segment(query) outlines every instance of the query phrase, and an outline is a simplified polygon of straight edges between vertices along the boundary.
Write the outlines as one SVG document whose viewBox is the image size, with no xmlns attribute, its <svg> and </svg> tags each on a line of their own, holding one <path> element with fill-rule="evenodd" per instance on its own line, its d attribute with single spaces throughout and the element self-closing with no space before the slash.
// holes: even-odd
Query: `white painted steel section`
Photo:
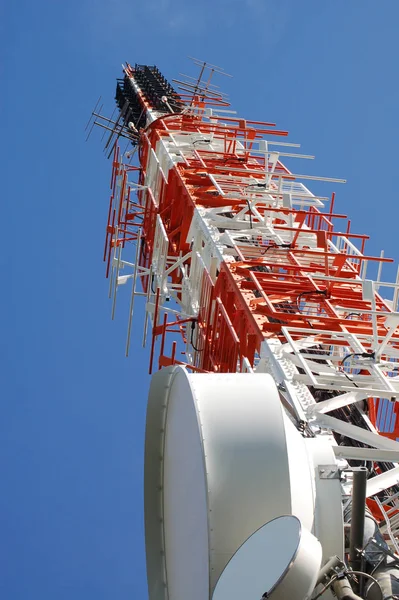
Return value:
<svg viewBox="0 0 399 600">
<path fill-rule="evenodd" d="M 384 490 L 398 484 L 399 482 L 399 467 L 395 468 L 374 477 L 367 482 L 367 488 L 366 492 L 368 497 L 374 496 Z"/>
<path fill-rule="evenodd" d="M 357 440 L 370 446 L 380 449 L 391 450 L 395 452 L 399 452 L 399 443 L 386 437 L 341 420 L 321 413 L 315 413 L 312 419 L 312 422 L 322 428 L 334 431 L 351 439 Z"/>
<path fill-rule="evenodd" d="M 162 294 L 167 295 L 168 289 L 166 281 L 167 277 L 165 273 L 167 267 L 168 247 L 168 238 L 161 218 L 157 214 L 154 239 L 154 246 L 152 258 L 152 270 L 155 281 L 154 289 L 159 286 Z"/>
<path fill-rule="evenodd" d="M 399 447 L 397 451 L 375 449 L 349 446 L 334 446 L 333 449 L 334 453 L 337 458 L 356 459 L 354 460 L 369 461 L 394 462 L 399 462 Z"/>
</svg>

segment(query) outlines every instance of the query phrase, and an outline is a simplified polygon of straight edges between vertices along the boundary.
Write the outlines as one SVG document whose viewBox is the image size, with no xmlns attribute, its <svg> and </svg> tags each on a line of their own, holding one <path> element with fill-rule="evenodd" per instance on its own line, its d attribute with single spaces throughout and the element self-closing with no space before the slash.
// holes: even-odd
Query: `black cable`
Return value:
<svg viewBox="0 0 399 600">
<path fill-rule="evenodd" d="M 261 255 L 265 255 L 270 249 L 275 248 L 291 249 L 292 248 L 292 244 L 290 243 L 284 243 L 282 244 L 271 244 L 266 247 L 262 252 L 261 250 Z"/>
<path fill-rule="evenodd" d="M 225 163 L 229 162 L 233 169 L 233 167 L 232 163 L 233 159 L 241 163 L 246 161 L 245 157 L 231 157 L 227 158 L 221 159 L 221 162 Z"/>
<path fill-rule="evenodd" d="M 140 241 L 140 249 L 141 255 L 144 259 L 146 255 L 145 252 L 145 239 L 143 236 Z"/>
<path fill-rule="evenodd" d="M 302 313 L 301 309 L 300 308 L 300 299 L 304 296 L 309 295 L 307 296 L 319 294 L 320 295 L 327 297 L 327 290 L 311 290 L 307 291 L 304 291 L 299 294 L 298 295 L 296 299 L 296 304 L 299 312 Z"/>
<path fill-rule="evenodd" d="M 248 184 L 245 189 L 252 188 L 256 188 L 260 190 L 261 189 L 266 189 L 267 185 L 268 184 L 255 183 L 253 184 Z"/>
<path fill-rule="evenodd" d="M 351 378 L 345 371 L 341 371 L 348 380 L 349 381 L 353 384 L 353 386 L 357 388 L 359 387 L 353 379 L 351 379 Z"/>
<path fill-rule="evenodd" d="M 250 218 L 250 229 L 254 228 L 253 227 L 252 217 L 252 213 L 249 200 L 247 199 L 245 199 L 247 204 Z"/>
<path fill-rule="evenodd" d="M 135 124 L 134 125 L 135 128 L 138 133 L 138 129 L 137 128 L 140 121 L 144 113 L 145 109 L 144 106 Z"/>
<path fill-rule="evenodd" d="M 193 340 L 195 327 L 198 321 L 196 320 L 198 319 L 193 319 L 191 323 L 191 330 L 190 343 L 194 350 L 198 352 L 201 352 L 205 349 L 200 349 L 196 347 Z"/>
<path fill-rule="evenodd" d="M 345 361 L 349 358 L 352 357 L 371 358 L 375 359 L 375 352 L 371 351 L 373 352 L 353 353 L 348 354 L 340 361 L 340 365 L 343 366 Z"/>
<path fill-rule="evenodd" d="M 152 273 L 151 281 L 150 285 L 152 293 L 155 294 L 156 292 L 157 291 L 153 289 L 153 284 L 155 275 L 153 274 Z"/>
<path fill-rule="evenodd" d="M 333 575 L 330 580 L 321 590 L 313 599 L 314 600 L 318 600 L 318 599 L 338 578 L 338 577 L 337 573 L 334 577 Z"/>
<path fill-rule="evenodd" d="M 381 594 L 381 597 L 385 597 L 384 596 L 380 583 L 371 575 L 365 572 L 357 571 L 350 571 L 348 570 L 344 572 L 346 576 L 359 575 L 357 576 L 365 577 L 371 580 L 372 582 L 369 589 L 370 589 L 373 584 L 377 586 L 378 587 Z"/>
<path fill-rule="evenodd" d="M 359 355 L 356 353 L 349 353 L 351 354 L 347 354 L 340 362 L 340 366 L 343 366 L 345 361 L 350 358 Z"/>
<path fill-rule="evenodd" d="M 306 295 L 311 295 L 318 294 L 323 295 L 327 297 L 327 290 L 310 290 L 302 292 L 297 296 L 296 301 L 296 305 L 299 313 L 302 314 L 302 312 L 300 308 L 300 298 Z M 312 323 L 308 320 L 307 321 L 308 325 L 312 330 L 314 328 Z"/>
<path fill-rule="evenodd" d="M 345 356 L 339 363 L 341 367 L 344 367 L 344 362 L 348 359 L 352 357 L 356 357 L 356 356 L 364 358 L 374 358 L 375 356 L 375 352 L 365 352 L 363 353 L 351 353 Z M 341 370 L 341 371 L 345 376 L 354 386 L 358 388 L 359 387 L 353 379 L 347 374 L 345 370 Z"/>
<path fill-rule="evenodd" d="M 192 142 L 194 146 L 197 143 L 206 143 L 210 144 L 211 143 L 211 139 L 197 139 L 199 140 L 195 140 Z"/>
</svg>

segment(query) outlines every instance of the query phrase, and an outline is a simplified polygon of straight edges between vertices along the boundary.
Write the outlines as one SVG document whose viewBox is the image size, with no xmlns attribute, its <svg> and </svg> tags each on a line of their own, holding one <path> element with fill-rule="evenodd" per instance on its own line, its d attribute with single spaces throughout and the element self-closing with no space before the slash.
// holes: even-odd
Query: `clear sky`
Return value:
<svg viewBox="0 0 399 600">
<path fill-rule="evenodd" d="M 112 112 L 115 78 L 121 76 L 121 62 L 156 64 L 169 79 L 192 69 L 187 54 L 221 65 L 235 78 L 222 82 L 239 114 L 247 118 L 270 120 L 291 131 L 290 140 L 303 143 L 301 152 L 318 156 L 314 163 L 297 162 L 302 172 L 346 178 L 348 185 L 322 188 L 323 193 L 337 192 L 337 210 L 352 215 L 352 230 L 373 235 L 367 251 L 398 258 L 397 141 L 399 134 L 398 34 L 399 8 L 398 0 L 145 0 L 18 1 L 5 3 L 0 11 L 1 93 L 2 247 L 1 339 L 0 500 L 0 596 L 2 600 L 142 600 L 147 599 L 143 535 L 143 439 L 146 407 L 148 351 L 141 350 L 141 314 L 136 320 L 131 359 L 124 359 L 126 312 L 121 310 L 112 324 L 102 261 L 102 252 L 109 191 L 110 163 L 103 157 L 98 133 L 85 143 L 84 125 L 100 93 L 106 101 L 105 111 Z M 393 278 L 393 269 L 385 269 L 383 279 Z"/>
</svg>

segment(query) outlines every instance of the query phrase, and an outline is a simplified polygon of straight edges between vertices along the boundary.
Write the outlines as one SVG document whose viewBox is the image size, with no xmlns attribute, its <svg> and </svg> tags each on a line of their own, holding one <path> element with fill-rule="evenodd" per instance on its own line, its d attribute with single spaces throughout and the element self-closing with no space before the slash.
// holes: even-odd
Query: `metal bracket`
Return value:
<svg viewBox="0 0 399 600">
<path fill-rule="evenodd" d="M 319 465 L 318 468 L 318 474 L 320 479 L 340 479 L 340 470 L 338 466 L 336 465 Z"/>
</svg>

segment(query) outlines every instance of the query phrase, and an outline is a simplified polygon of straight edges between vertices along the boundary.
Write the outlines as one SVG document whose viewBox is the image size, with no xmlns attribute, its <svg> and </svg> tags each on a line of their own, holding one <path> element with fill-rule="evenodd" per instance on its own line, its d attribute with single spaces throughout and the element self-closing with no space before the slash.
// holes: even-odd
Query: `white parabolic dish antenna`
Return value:
<svg viewBox="0 0 399 600">
<path fill-rule="evenodd" d="M 222 600 L 213 594 L 227 566 L 240 548 L 250 548 L 275 528 L 282 528 L 282 532 L 270 537 L 277 544 L 279 538 L 288 540 L 291 554 L 281 556 L 280 561 L 291 559 L 299 542 L 298 533 L 299 521 L 302 526 L 300 539 L 310 531 L 322 544 L 325 560 L 332 555 L 342 556 L 344 549 L 340 479 L 323 477 L 326 465 L 334 467 L 335 457 L 328 439 L 303 437 L 284 412 L 275 383 L 270 375 L 258 374 L 248 377 L 244 374 L 190 374 L 182 367 L 168 367 L 153 376 L 147 408 L 145 459 L 145 527 L 149 600 Z M 263 583 L 262 596 L 282 573 L 275 571 Z M 265 525 L 283 515 L 294 515 L 299 519 L 278 521 L 269 525 L 252 539 Z"/>
<path fill-rule="evenodd" d="M 272 600 L 306 600 L 314 590 L 322 559 L 322 551 L 320 543 L 313 535 L 302 527 L 299 519 L 293 516 L 281 516 L 269 522 L 254 533 L 238 550 L 227 565 L 219 579 L 213 594 L 212 600 L 259 600 L 270 596 Z"/>
</svg>

